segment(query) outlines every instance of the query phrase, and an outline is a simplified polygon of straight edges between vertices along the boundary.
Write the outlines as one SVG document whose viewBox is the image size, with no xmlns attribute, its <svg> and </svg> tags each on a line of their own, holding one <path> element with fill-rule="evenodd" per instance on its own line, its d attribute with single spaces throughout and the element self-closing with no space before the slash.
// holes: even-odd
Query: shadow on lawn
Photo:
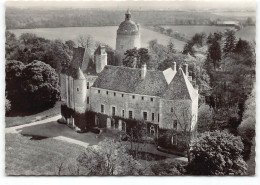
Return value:
<svg viewBox="0 0 260 185">
<path fill-rule="evenodd" d="M 37 135 L 21 134 L 26 137 L 31 137 L 30 140 L 41 140 L 49 138 L 49 137 Z"/>
<path fill-rule="evenodd" d="M 20 129 L 18 129 L 19 133 L 24 136 L 32 136 L 31 140 L 40 140 L 50 138 L 54 138 L 60 136 L 89 143 L 89 145 L 95 145 L 99 143 L 104 138 L 100 138 L 96 137 L 97 135 L 91 132 L 83 133 L 78 133 L 70 128 L 66 125 L 56 123 L 58 122 L 56 121 L 53 121 L 42 124 L 24 127 Z"/>
</svg>

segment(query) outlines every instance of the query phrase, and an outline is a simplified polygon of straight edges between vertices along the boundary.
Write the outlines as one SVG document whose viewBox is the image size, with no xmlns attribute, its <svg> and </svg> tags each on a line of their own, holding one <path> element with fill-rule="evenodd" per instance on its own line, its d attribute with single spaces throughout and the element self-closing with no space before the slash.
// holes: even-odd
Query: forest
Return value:
<svg viewBox="0 0 260 185">
<path fill-rule="evenodd" d="M 22 9 L 7 7 L 6 10 L 6 28 L 9 29 L 37 28 L 43 28 L 66 27 L 79 27 L 102 26 L 112 26 L 119 25 L 124 18 L 125 10 L 110 11 L 106 10 L 98 9 L 71 9 L 73 8 L 49 10 L 43 9 Z M 176 11 L 162 11 L 158 10 L 148 11 L 141 11 L 133 10 L 131 12 L 133 16 L 134 21 L 138 20 L 137 22 L 142 25 L 207 25 L 211 25 L 217 20 L 232 20 L 235 18 L 216 15 L 209 12 L 198 12 Z M 246 17 L 244 21 L 246 21 Z"/>
</svg>

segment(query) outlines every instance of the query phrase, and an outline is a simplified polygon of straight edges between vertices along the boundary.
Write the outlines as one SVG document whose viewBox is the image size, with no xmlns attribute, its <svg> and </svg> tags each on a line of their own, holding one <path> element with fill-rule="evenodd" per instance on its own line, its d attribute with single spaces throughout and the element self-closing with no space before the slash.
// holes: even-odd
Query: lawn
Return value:
<svg viewBox="0 0 260 185">
<path fill-rule="evenodd" d="M 42 138 L 38 140 L 33 140 L 29 137 L 25 137 L 19 134 L 6 134 L 5 139 L 6 139 L 5 152 L 5 171 L 6 175 L 57 175 L 58 166 L 62 161 L 66 161 L 64 165 L 64 169 L 68 168 L 66 166 L 66 165 L 74 162 L 76 158 L 80 153 L 84 151 L 84 147 L 77 145 L 49 138 Z M 68 170 L 64 170 L 63 175 L 66 175 L 67 171 Z"/>
<path fill-rule="evenodd" d="M 16 126 L 25 124 L 40 120 L 42 119 L 56 115 L 60 113 L 60 107 L 61 103 L 59 102 L 58 101 L 54 107 L 44 111 L 38 113 L 26 115 L 19 114 L 21 115 L 16 115 L 6 116 L 5 118 L 6 128 Z"/>
</svg>

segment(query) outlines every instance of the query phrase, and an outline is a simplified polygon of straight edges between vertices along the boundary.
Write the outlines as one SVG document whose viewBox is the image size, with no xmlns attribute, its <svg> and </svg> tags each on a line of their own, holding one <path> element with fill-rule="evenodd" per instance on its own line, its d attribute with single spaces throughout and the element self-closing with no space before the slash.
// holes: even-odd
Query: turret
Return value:
<svg viewBox="0 0 260 185">
<path fill-rule="evenodd" d="M 103 46 L 99 45 L 99 46 L 94 53 L 94 57 L 96 68 L 96 72 L 99 73 L 102 71 L 107 64 L 107 54 L 105 50 L 105 46 Z"/>
<path fill-rule="evenodd" d="M 131 19 L 131 14 L 129 10 L 128 8 L 125 14 L 125 20 L 128 21 Z"/>
<path fill-rule="evenodd" d="M 86 79 L 81 69 L 79 67 L 73 77 L 73 86 L 74 101 L 74 105 L 75 111 L 80 113 L 84 113 L 86 109 L 86 89 L 87 91 L 86 83 Z"/>
</svg>

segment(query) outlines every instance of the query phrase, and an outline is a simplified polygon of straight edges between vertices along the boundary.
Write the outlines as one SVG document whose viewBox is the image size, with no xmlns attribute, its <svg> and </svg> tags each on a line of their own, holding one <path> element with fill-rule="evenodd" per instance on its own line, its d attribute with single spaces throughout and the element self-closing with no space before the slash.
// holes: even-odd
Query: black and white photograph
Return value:
<svg viewBox="0 0 260 185">
<path fill-rule="evenodd" d="M 96 177 L 105 176 L 165 176 L 174 178 L 178 176 L 247 176 L 254 178 L 256 173 L 256 26 L 257 1 L 251 1 L 75 1 L 5 1 L 5 26 L 2 26 L 5 42 L 3 64 L 5 68 L 3 92 L 5 97 L 4 145 L 4 175 L 8 177 L 19 176 L 54 176 L 58 178 L 66 176 Z"/>
</svg>

